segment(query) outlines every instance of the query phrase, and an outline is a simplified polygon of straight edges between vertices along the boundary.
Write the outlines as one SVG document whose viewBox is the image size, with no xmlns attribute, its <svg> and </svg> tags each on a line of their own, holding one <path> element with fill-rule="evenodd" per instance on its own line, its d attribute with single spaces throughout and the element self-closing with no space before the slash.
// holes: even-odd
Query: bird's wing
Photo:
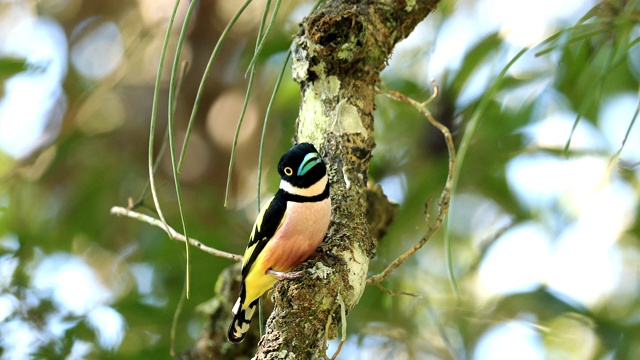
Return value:
<svg viewBox="0 0 640 360">
<path fill-rule="evenodd" d="M 252 231 L 251 236 L 243 257 L 242 271 L 243 279 L 245 279 L 256 259 L 284 221 L 286 214 L 286 200 L 277 194 L 269 200 L 265 204 L 257 218 Z"/>
</svg>

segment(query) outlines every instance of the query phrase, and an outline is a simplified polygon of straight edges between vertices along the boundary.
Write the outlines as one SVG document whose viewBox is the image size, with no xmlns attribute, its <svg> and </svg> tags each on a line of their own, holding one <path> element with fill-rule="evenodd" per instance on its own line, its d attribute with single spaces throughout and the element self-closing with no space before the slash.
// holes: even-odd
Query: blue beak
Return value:
<svg viewBox="0 0 640 360">
<path fill-rule="evenodd" d="M 302 176 L 306 174 L 309 170 L 319 163 L 323 161 L 322 160 L 318 153 L 313 152 L 306 155 L 298 169 L 297 174 L 298 176 Z"/>
</svg>

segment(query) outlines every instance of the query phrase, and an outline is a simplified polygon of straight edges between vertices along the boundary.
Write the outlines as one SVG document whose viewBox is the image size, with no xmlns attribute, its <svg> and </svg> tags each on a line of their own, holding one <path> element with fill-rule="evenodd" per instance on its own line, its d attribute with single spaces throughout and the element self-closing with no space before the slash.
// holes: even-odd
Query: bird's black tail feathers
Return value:
<svg viewBox="0 0 640 360">
<path fill-rule="evenodd" d="M 228 330 L 227 337 L 230 342 L 237 343 L 241 342 L 244 338 L 249 329 L 252 318 L 257 308 L 259 299 L 257 299 L 250 303 L 246 309 L 242 309 L 242 304 L 244 301 L 243 296 L 239 297 L 234 306 L 232 311 L 234 315 Z"/>
</svg>

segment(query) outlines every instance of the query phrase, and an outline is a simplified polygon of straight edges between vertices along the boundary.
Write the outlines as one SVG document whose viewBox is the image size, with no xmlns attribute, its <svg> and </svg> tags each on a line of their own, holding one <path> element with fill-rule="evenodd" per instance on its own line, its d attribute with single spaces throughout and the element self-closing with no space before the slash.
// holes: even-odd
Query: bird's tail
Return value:
<svg viewBox="0 0 640 360">
<path fill-rule="evenodd" d="M 232 310 L 234 315 L 228 330 L 227 337 L 230 342 L 237 343 L 241 342 L 244 338 L 249 329 L 250 324 L 258 304 L 259 298 L 250 303 L 246 309 L 242 309 L 242 304 L 244 300 L 241 295 L 236 302 Z"/>
</svg>

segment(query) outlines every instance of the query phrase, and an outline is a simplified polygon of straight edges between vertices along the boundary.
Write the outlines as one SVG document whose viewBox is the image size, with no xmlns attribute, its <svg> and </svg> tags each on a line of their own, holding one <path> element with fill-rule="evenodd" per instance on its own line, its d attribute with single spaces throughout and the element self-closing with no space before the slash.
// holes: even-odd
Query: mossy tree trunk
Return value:
<svg viewBox="0 0 640 360">
<path fill-rule="evenodd" d="M 435 9 L 439 0 L 390 1 L 364 1 L 340 0 L 328 1 L 302 21 L 300 33 L 295 38 L 293 62 L 293 77 L 300 85 L 302 96 L 296 132 L 296 142 L 311 142 L 318 148 L 329 165 L 333 208 L 331 226 L 322 248 L 327 254 L 302 265 L 307 271 L 303 281 L 286 281 L 277 283 L 274 290 L 275 308 L 267 322 L 267 332 L 258 345 L 257 359 L 308 359 L 320 357 L 325 352 L 326 340 L 338 335 L 342 308 L 347 313 L 357 304 L 364 289 L 369 261 L 377 244 L 367 221 L 367 183 L 369 163 L 375 144 L 373 133 L 374 100 L 380 73 L 385 66 L 395 45 L 409 34 L 419 22 Z"/>
</svg>

